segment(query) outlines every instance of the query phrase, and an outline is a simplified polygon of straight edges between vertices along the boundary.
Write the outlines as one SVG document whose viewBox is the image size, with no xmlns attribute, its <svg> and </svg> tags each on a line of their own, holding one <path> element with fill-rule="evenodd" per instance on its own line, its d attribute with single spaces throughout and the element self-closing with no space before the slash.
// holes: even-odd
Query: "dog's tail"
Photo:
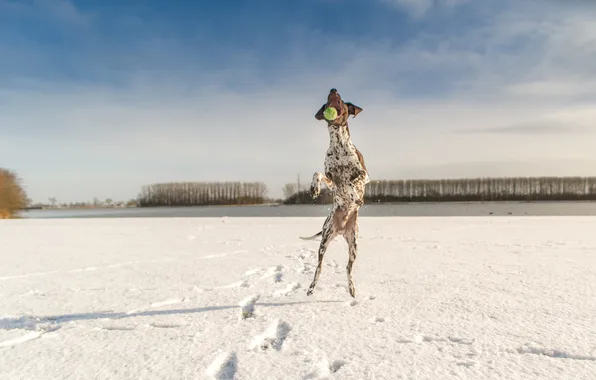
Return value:
<svg viewBox="0 0 596 380">
<path fill-rule="evenodd" d="M 322 231 L 319 231 L 319 232 L 314 235 L 313 235 L 309 237 L 299 237 L 300 239 L 305 240 L 312 240 L 316 238 L 317 237 L 322 235 Z"/>
</svg>

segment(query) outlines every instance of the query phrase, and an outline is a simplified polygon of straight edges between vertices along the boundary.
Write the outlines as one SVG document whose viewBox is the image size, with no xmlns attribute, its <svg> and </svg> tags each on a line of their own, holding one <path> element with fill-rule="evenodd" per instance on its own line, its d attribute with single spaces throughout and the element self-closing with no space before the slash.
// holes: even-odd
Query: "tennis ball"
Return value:
<svg viewBox="0 0 596 380">
<path fill-rule="evenodd" d="M 324 112 L 324 116 L 327 120 L 331 121 L 336 119 L 338 115 L 337 111 L 336 109 L 332 107 L 328 107 Z"/>
</svg>

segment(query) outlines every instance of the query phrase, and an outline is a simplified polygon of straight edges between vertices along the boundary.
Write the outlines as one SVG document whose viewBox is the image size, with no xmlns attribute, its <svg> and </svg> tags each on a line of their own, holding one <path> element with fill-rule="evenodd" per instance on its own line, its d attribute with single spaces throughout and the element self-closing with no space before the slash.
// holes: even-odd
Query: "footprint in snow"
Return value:
<svg viewBox="0 0 596 380">
<path fill-rule="evenodd" d="M 277 351 L 281 351 L 284 343 L 289 333 L 292 329 L 291 325 L 282 320 L 276 320 L 261 334 L 253 338 L 248 348 L 251 350 L 262 350 L 264 351 L 272 348 Z"/>
<path fill-rule="evenodd" d="M 244 320 L 249 318 L 253 318 L 255 313 L 255 307 L 256 303 L 260 297 L 260 296 L 261 295 L 257 294 L 256 295 L 252 295 L 246 298 L 239 302 L 239 305 L 241 309 L 241 313 L 240 318 Z"/>
<path fill-rule="evenodd" d="M 339 371 L 348 362 L 341 360 L 335 360 L 331 363 L 324 357 L 318 361 L 314 370 L 304 377 L 304 380 L 308 380 L 327 379 L 330 375 Z"/>
<path fill-rule="evenodd" d="M 217 380 L 233 380 L 238 368 L 238 360 L 237 356 L 235 352 L 224 352 L 219 354 L 211 364 L 206 370 L 205 373 L 210 379 Z"/>
<path fill-rule="evenodd" d="M 280 289 L 275 291 L 273 294 L 274 297 L 287 296 L 296 291 L 296 290 L 301 288 L 301 284 L 297 282 L 289 284 L 285 289 Z"/>
<path fill-rule="evenodd" d="M 331 260 L 331 262 L 327 262 L 323 265 L 334 268 L 338 268 L 338 265 L 336 261 L 335 260 Z"/>
<path fill-rule="evenodd" d="M 305 274 L 310 274 L 314 272 L 313 265 L 310 264 L 305 262 L 304 264 L 303 262 L 303 266 L 301 269 L 299 268 L 296 270 L 300 273 Z"/>
<path fill-rule="evenodd" d="M 304 260 L 310 260 L 316 256 L 317 254 L 318 253 L 314 250 L 310 249 L 304 249 L 305 248 L 298 250 L 298 252 L 296 254 L 297 257 Z"/>
<path fill-rule="evenodd" d="M 283 280 L 283 272 L 286 268 L 282 265 L 278 265 L 273 267 L 268 268 L 268 269 L 265 274 L 260 278 L 264 279 L 270 279 L 274 282 L 282 282 Z"/>
</svg>

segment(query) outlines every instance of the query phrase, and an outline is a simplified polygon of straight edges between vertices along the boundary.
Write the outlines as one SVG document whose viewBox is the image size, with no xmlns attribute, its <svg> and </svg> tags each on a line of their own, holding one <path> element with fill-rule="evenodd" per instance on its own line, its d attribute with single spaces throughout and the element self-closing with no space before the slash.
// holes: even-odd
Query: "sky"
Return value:
<svg viewBox="0 0 596 380">
<path fill-rule="evenodd" d="M 122 200 L 134 199 L 144 185 L 165 182 L 198 181 L 265 181 L 272 197 L 281 197 L 283 185 L 300 178 L 303 184 L 310 182 L 313 172 L 322 170 L 329 138 L 325 122 L 313 118 L 331 88 L 337 88 L 343 98 L 364 110 L 349 122 L 353 142 L 363 154 L 372 179 L 445 178 L 488 176 L 596 175 L 596 106 L 596 2 L 589 0 L 367 0 L 140 1 L 0 0 L 0 166 L 18 172 L 31 200 L 44 203 L 52 196 L 60 202 L 88 201 L 92 198 Z"/>
</svg>

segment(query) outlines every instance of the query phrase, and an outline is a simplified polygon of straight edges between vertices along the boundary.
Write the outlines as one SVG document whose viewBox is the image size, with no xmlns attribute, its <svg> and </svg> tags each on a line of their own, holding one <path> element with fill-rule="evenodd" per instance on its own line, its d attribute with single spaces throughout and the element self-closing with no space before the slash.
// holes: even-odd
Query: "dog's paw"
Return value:
<svg viewBox="0 0 596 380">
<path fill-rule="evenodd" d="M 312 185 L 310 189 L 310 194 L 313 199 L 317 199 L 320 194 L 320 188 L 316 186 Z"/>
<path fill-rule="evenodd" d="M 320 184 L 321 182 L 322 174 L 317 172 L 313 176 L 310 188 L 310 194 L 313 199 L 316 199 L 320 194 L 320 189 L 321 191 Z"/>
<path fill-rule="evenodd" d="M 359 171 L 359 172 L 351 176 L 350 181 L 352 185 L 354 185 L 359 182 L 364 182 L 367 177 L 367 172 L 365 171 Z"/>
<path fill-rule="evenodd" d="M 365 175 L 364 182 L 365 185 L 371 182 L 371 180 L 368 174 L 368 173 Z"/>
</svg>

